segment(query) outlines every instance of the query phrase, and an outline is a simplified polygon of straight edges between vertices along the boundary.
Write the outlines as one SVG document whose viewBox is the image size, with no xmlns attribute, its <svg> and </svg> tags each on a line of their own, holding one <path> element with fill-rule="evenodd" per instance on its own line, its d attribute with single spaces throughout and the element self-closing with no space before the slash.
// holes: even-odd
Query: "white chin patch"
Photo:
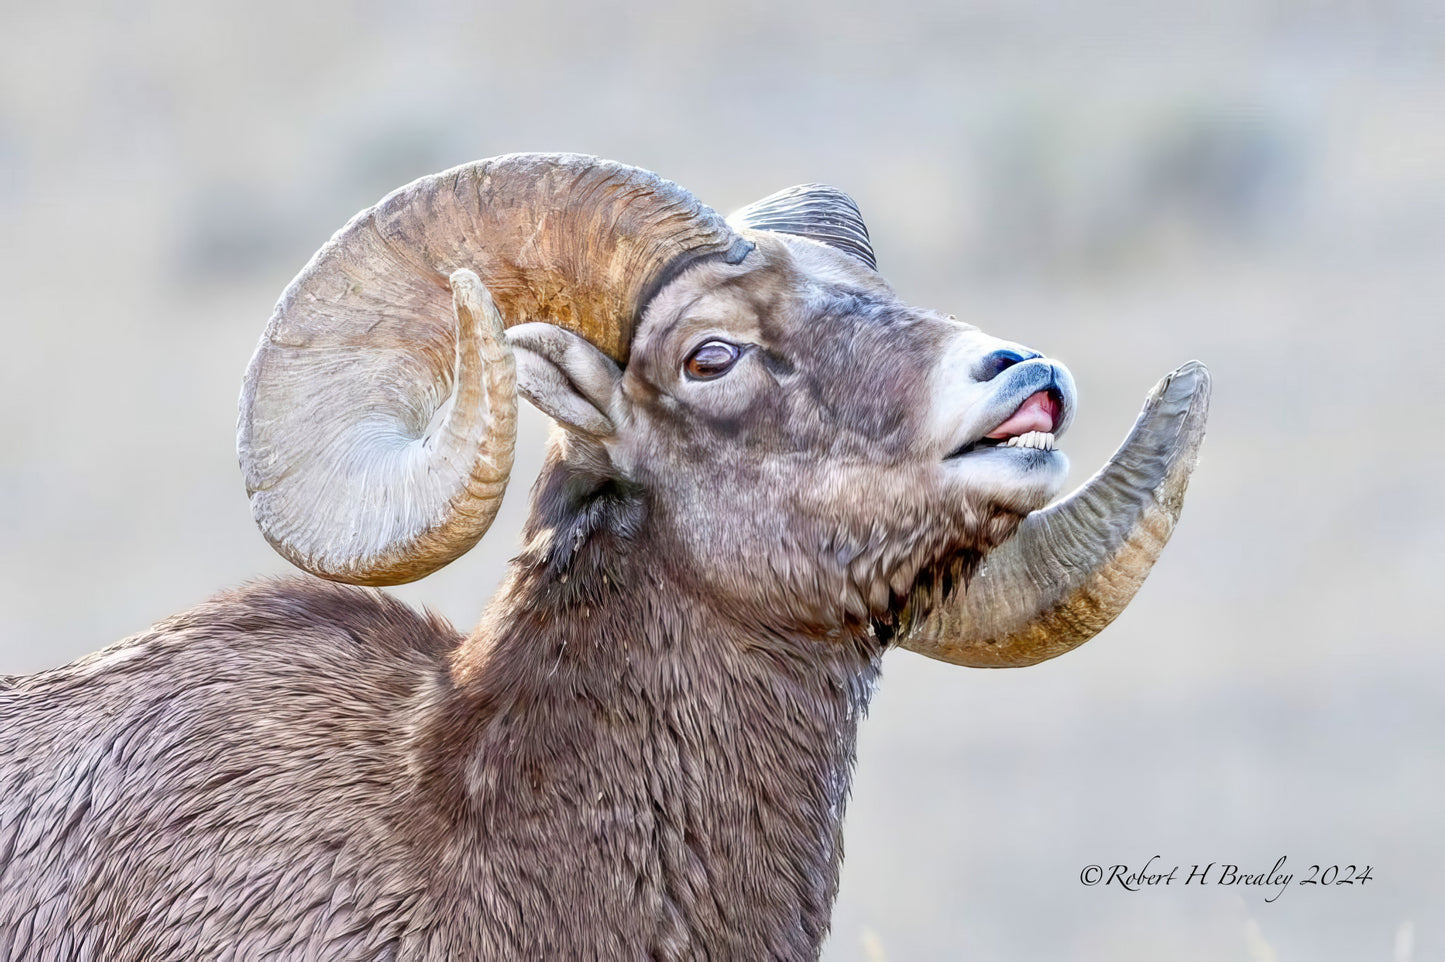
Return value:
<svg viewBox="0 0 1445 962">
<path fill-rule="evenodd" d="M 1036 510 L 1048 504 L 1062 489 L 1068 470 L 1068 461 L 1063 453 L 1052 450 L 1053 435 L 1042 432 L 1030 432 L 997 447 L 974 452 L 959 459 L 958 467 L 962 482 L 970 497 L 979 497 L 990 503 L 1021 513 Z M 1032 435 L 1037 439 L 1025 442 Z"/>
</svg>

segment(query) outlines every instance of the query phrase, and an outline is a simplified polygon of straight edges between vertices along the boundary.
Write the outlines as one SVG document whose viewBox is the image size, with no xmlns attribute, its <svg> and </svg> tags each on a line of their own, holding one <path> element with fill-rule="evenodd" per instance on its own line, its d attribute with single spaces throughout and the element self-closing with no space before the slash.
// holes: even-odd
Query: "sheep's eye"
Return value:
<svg viewBox="0 0 1445 962">
<path fill-rule="evenodd" d="M 717 378 L 726 373 L 742 354 L 738 346 L 719 340 L 710 340 L 697 347 L 687 358 L 684 365 L 687 375 L 693 380 L 708 380 Z"/>
</svg>

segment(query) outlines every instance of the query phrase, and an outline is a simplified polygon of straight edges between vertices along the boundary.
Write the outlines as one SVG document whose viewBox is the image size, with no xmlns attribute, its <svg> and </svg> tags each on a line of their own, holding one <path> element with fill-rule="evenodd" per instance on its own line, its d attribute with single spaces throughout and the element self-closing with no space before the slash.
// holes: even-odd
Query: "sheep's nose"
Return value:
<svg viewBox="0 0 1445 962">
<path fill-rule="evenodd" d="M 1021 362 L 1042 356 L 1032 352 L 1021 352 L 1009 349 L 1000 349 L 989 354 L 980 361 L 974 373 L 975 381 L 989 381 L 1010 367 Z"/>
</svg>

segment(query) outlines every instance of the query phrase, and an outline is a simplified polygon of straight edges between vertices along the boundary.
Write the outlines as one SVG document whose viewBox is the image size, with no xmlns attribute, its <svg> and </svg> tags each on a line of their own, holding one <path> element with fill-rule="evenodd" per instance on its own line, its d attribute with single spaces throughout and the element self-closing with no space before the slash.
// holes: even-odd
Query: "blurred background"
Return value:
<svg viewBox="0 0 1445 962">
<path fill-rule="evenodd" d="M 1434 0 L 1216 0 L 1213 4 L 1023 0 L 603 5 L 557 0 L 506 7 L 484 2 L 68 2 L 5 5 L 0 88 L 0 672 L 38 671 L 112 642 L 227 585 L 288 569 L 255 532 L 234 457 L 235 404 L 242 372 L 278 293 L 318 246 L 354 212 L 421 174 L 511 150 L 581 150 L 657 170 L 725 212 L 794 182 L 826 181 L 853 193 L 870 223 L 881 268 L 906 300 L 947 311 L 1066 361 L 1079 384 L 1081 414 L 1065 443 L 1080 482 L 1110 455 L 1154 381 L 1191 356 L 1209 363 L 1216 381 L 1210 433 L 1177 535 L 1131 609 L 1087 648 L 1026 671 L 970 671 L 894 652 L 863 732 L 828 960 L 1401 960 L 1445 958 L 1445 779 L 1442 633 L 1431 596 L 1442 582 L 1440 330 L 1445 311 L 1445 12 Z M 479 550 L 400 594 L 470 628 L 510 557 L 547 426 L 528 408 L 516 477 L 500 520 Z M 1283 854 L 1297 879 L 1313 864 L 1373 866 L 1366 885 L 1272 889 L 1083 887 L 1085 864 L 1140 866 L 1157 854 L 1156 868 L 1217 862 L 1263 873 Z"/>
</svg>

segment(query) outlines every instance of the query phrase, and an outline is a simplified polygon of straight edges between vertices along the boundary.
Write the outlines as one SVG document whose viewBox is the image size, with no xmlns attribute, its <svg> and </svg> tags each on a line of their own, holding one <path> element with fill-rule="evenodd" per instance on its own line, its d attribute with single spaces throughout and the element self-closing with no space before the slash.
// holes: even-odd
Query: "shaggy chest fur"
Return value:
<svg viewBox="0 0 1445 962">
<path fill-rule="evenodd" d="M 19 680 L 0 694 L 0 944 L 5 959 L 314 958 L 752 958 L 765 947 L 779 958 L 813 958 L 825 934 L 841 856 L 840 831 L 856 727 L 876 673 L 876 660 L 845 644 L 801 652 L 780 641 L 735 637 L 701 613 L 649 592 L 631 596 L 645 608 L 601 607 L 582 617 L 557 620 L 556 598 L 530 607 L 511 625 L 490 625 L 468 642 L 383 595 L 316 582 L 291 582 L 223 596 L 73 667 Z M 67 692 L 81 683 L 105 693 L 78 712 Z"/>
</svg>

